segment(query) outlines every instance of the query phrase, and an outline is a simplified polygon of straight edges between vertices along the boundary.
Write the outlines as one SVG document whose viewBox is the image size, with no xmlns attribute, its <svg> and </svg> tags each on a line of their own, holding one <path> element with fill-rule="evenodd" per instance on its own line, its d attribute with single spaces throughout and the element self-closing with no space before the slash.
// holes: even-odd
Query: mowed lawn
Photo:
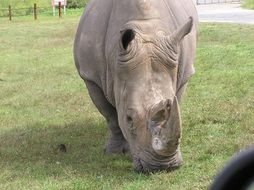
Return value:
<svg viewBox="0 0 254 190">
<path fill-rule="evenodd" d="M 132 168 L 130 155 L 110 156 L 103 154 L 103 148 L 108 135 L 105 121 L 93 105 L 83 82 L 78 75 L 73 60 L 72 49 L 74 37 L 79 18 L 78 16 L 67 16 L 61 20 L 49 17 L 35 21 L 31 19 L 14 19 L 13 23 L 4 19 L 0 19 L 0 189 L 32 189 L 106 189 L 143 190 L 186 189 L 207 189 L 212 182 L 216 174 L 236 152 L 254 143 L 254 26 L 219 24 L 201 24 L 196 62 L 196 73 L 189 82 L 189 86 L 181 107 L 183 122 L 183 136 L 181 146 L 184 160 L 184 164 L 180 169 L 170 173 L 163 172 L 147 175 L 135 173 Z M 59 144 L 65 144 L 67 149 L 66 153 L 59 151 Z"/>
</svg>

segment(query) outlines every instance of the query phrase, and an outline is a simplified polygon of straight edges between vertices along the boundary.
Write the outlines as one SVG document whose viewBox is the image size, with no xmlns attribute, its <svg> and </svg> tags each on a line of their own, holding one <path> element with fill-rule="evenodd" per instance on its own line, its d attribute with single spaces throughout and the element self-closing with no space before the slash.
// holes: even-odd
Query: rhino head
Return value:
<svg viewBox="0 0 254 190">
<path fill-rule="evenodd" d="M 118 115 L 118 119 L 121 130 L 129 144 L 131 153 L 133 157 L 134 168 L 137 171 L 147 172 L 161 170 L 170 170 L 179 167 L 182 161 L 180 150 L 181 128 L 181 121 L 178 100 L 176 96 L 177 76 L 179 65 L 180 46 L 181 42 L 186 35 L 190 33 L 193 23 L 192 17 L 189 20 L 175 31 L 169 34 L 162 25 L 151 25 L 150 21 L 147 25 L 146 21 L 131 21 L 124 25 L 119 43 L 119 50 L 116 58 L 114 82 L 115 80 L 114 88 L 116 107 Z"/>
</svg>

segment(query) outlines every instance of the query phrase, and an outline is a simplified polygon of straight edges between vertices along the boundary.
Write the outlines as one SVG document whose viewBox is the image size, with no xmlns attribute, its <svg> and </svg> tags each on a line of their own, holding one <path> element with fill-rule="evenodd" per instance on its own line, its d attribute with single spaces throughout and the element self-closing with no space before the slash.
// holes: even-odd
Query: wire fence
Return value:
<svg viewBox="0 0 254 190">
<path fill-rule="evenodd" d="M 56 8 L 58 9 L 53 9 L 53 7 L 52 6 L 48 7 L 40 7 L 35 3 L 33 6 L 27 7 L 16 8 L 9 5 L 9 7 L 5 8 L 0 8 L 0 17 L 5 17 L 10 19 L 8 20 L 12 20 L 14 18 L 12 17 L 29 16 L 29 15 L 32 16 L 36 20 L 38 16 L 44 16 L 57 15 L 60 17 L 67 12 L 70 13 L 76 12 L 75 11 L 75 9 L 63 9 L 63 7 L 61 4 L 61 2 Z"/>
<path fill-rule="evenodd" d="M 10 12 L 9 11 L 11 10 L 11 13 L 13 17 L 22 16 L 33 15 L 35 11 L 34 12 L 34 7 L 18 8 L 12 8 L 12 6 L 10 10 L 9 8 L 2 9 L 4 8 L 0 9 L 0 17 L 9 17 Z M 43 14 L 48 15 L 53 14 L 52 11 L 52 7 L 37 7 L 37 14 Z"/>
</svg>

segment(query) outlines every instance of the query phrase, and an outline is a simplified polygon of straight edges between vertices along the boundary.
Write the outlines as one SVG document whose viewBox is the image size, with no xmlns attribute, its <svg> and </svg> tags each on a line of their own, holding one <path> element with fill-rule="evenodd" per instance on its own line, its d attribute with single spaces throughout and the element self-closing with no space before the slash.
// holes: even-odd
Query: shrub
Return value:
<svg viewBox="0 0 254 190">
<path fill-rule="evenodd" d="M 40 7 L 50 7 L 51 5 L 51 0 L 0 0 L 0 8 L 6 9 L 10 5 L 14 8 L 18 9 L 23 8 L 33 7 L 34 3 L 37 3 L 37 6 Z"/>
<path fill-rule="evenodd" d="M 252 9 L 254 9 L 254 0 L 244 0 L 243 4 L 242 5 L 243 8 Z"/>
<path fill-rule="evenodd" d="M 89 0 L 67 0 L 67 7 L 70 8 L 83 8 L 88 1 Z"/>
</svg>

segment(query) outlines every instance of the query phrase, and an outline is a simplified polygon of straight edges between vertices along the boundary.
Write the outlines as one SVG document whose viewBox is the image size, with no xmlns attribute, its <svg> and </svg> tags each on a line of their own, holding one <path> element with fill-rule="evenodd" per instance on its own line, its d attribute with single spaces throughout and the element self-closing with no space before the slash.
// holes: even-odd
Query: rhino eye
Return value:
<svg viewBox="0 0 254 190">
<path fill-rule="evenodd" d="M 122 36 L 121 43 L 122 41 L 122 46 L 124 49 L 125 50 L 126 50 L 131 41 L 135 38 L 135 34 L 133 30 L 132 29 L 128 29 L 125 31 L 124 32 Z"/>
</svg>

